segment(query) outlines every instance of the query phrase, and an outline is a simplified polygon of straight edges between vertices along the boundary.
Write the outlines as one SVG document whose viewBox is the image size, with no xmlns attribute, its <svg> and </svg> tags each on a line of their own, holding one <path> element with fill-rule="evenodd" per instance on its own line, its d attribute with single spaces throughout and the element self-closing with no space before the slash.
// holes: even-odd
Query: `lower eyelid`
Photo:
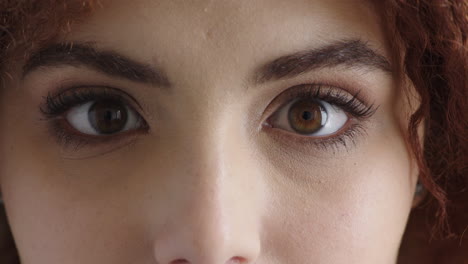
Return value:
<svg viewBox="0 0 468 264">
<path fill-rule="evenodd" d="M 343 147 L 348 150 L 351 145 L 356 145 L 358 137 L 366 135 L 365 127 L 354 119 L 350 118 L 348 121 L 338 132 L 331 135 L 320 137 L 306 136 L 283 130 L 283 129 L 276 128 L 268 124 L 264 124 L 262 130 L 265 132 L 276 141 L 289 147 L 294 145 L 294 149 L 310 153 L 311 149 L 329 150 L 329 148 L 336 149 L 339 147 Z"/>
<path fill-rule="evenodd" d="M 135 144 L 138 141 L 139 137 L 143 132 L 137 131 L 133 131 L 124 135 L 110 137 L 104 140 L 102 137 L 83 137 L 79 135 L 72 135 L 67 132 L 63 132 L 63 130 L 51 131 L 54 135 L 54 139 L 57 143 L 60 149 L 60 155 L 63 159 L 80 160 L 94 158 L 112 153 Z"/>
</svg>

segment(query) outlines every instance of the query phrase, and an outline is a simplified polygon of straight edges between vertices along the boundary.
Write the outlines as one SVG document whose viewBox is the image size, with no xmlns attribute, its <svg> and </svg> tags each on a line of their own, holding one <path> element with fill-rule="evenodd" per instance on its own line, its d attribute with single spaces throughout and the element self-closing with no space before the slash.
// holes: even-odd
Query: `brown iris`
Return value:
<svg viewBox="0 0 468 264">
<path fill-rule="evenodd" d="M 99 101 L 94 103 L 89 110 L 88 115 L 89 120 L 92 126 L 98 133 L 103 134 L 112 134 L 121 131 L 125 126 L 127 122 L 128 117 L 127 108 L 120 103 L 111 101 Z"/>
<path fill-rule="evenodd" d="M 317 131 L 323 127 L 322 122 L 323 118 L 322 114 L 323 108 L 320 103 L 309 99 L 301 99 L 290 106 L 288 114 L 288 118 L 291 128 L 295 130 L 297 133 L 304 134 L 311 134 Z"/>
</svg>

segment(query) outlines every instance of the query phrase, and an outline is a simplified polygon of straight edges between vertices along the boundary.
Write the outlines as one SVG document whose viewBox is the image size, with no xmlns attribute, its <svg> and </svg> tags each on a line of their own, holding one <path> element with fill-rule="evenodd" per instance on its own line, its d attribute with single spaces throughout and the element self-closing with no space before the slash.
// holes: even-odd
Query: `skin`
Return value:
<svg viewBox="0 0 468 264">
<path fill-rule="evenodd" d="M 400 243 L 413 202 L 417 173 L 404 140 L 409 108 L 403 99 L 401 83 L 394 75 L 380 71 L 339 66 L 320 68 L 298 76 L 252 86 L 247 80 L 259 66 L 280 56 L 308 48 L 313 48 L 344 39 L 361 39 L 390 60 L 388 44 L 377 10 L 363 1 L 293 0 L 225 1 L 137 0 L 130 5 L 124 0 L 107 2 L 83 22 L 72 27 L 71 33 L 61 36 L 61 41 L 94 42 L 97 47 L 116 51 L 136 61 L 158 66 L 166 72 L 172 85 L 169 89 L 106 75 L 89 68 L 68 66 L 39 68 L 21 79 L 22 60 L 16 63 L 14 77 L 1 92 L 0 120 L 2 124 L 0 177 L 1 190 L 12 230 L 23 264 L 62 263 L 149 263 L 168 264 L 197 263 L 213 264 L 256 263 L 396 263 Z M 121 140 L 75 148 L 61 145 L 50 131 L 50 121 L 45 121 L 39 109 L 48 93 L 76 82 L 114 87 L 131 95 L 141 106 L 141 114 L 148 124 L 148 132 L 124 136 Z M 329 83 L 338 88 L 349 87 L 361 90 L 362 95 L 379 108 L 373 115 L 360 123 L 363 133 L 355 133 L 349 143 L 326 147 L 304 143 L 316 140 L 278 129 L 267 129 L 262 124 L 276 110 L 270 104 L 277 95 L 295 85 L 318 82 Z"/>
</svg>

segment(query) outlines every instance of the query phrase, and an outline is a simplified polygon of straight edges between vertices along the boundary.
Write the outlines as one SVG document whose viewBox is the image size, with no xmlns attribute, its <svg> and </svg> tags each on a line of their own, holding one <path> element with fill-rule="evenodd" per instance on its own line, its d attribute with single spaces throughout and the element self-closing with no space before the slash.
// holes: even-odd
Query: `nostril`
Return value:
<svg viewBox="0 0 468 264">
<path fill-rule="evenodd" d="M 224 264 L 246 264 L 247 262 L 245 258 L 241 257 L 233 257 Z M 190 264 L 190 262 L 188 260 L 184 259 L 178 259 L 173 261 L 169 263 L 172 264 Z"/>
<path fill-rule="evenodd" d="M 190 262 L 184 259 L 179 259 L 175 260 L 169 263 L 172 264 L 189 264 Z"/>
<path fill-rule="evenodd" d="M 246 264 L 247 262 L 247 260 L 245 258 L 241 257 L 234 257 L 230 259 L 226 264 Z"/>
</svg>

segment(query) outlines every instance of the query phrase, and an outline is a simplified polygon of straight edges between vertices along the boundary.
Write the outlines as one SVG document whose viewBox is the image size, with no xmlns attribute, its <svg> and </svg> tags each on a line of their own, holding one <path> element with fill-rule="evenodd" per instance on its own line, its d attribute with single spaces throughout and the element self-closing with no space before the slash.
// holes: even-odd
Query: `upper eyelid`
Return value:
<svg viewBox="0 0 468 264">
<path fill-rule="evenodd" d="M 60 97 L 69 96 L 73 96 L 74 93 L 78 96 L 84 96 L 79 94 L 80 93 L 88 92 L 89 94 L 93 94 L 93 93 L 101 95 L 105 95 L 116 96 L 123 101 L 128 104 L 137 106 L 142 113 L 145 114 L 145 111 L 141 104 L 133 96 L 121 89 L 116 88 L 107 86 L 78 85 L 60 89 L 54 93 L 50 93 L 44 97 L 44 101 L 40 106 L 41 111 L 48 108 L 48 100 L 60 100 Z M 131 100 L 127 100 L 127 98 Z"/>
<path fill-rule="evenodd" d="M 327 84 L 319 83 L 305 83 L 307 84 L 302 84 L 291 87 L 292 88 L 314 89 L 314 91 L 316 95 L 316 97 L 321 98 L 327 98 L 333 97 L 333 94 L 338 95 L 343 95 L 347 96 L 351 98 L 354 98 L 364 105 L 368 105 L 367 98 L 362 97 L 362 89 L 356 90 L 354 93 L 342 88 Z"/>
<path fill-rule="evenodd" d="M 323 95 L 327 95 L 330 97 L 338 97 L 332 95 L 339 95 L 349 97 L 349 99 L 354 98 L 364 107 L 374 110 L 368 113 L 368 116 L 371 116 L 377 110 L 378 106 L 376 107 L 374 103 L 369 103 L 367 97 L 363 96 L 362 90 L 356 90 L 355 95 L 351 94 L 348 90 L 332 85 L 325 84 L 321 83 L 302 83 L 304 84 L 295 85 L 288 88 L 283 91 L 277 95 L 273 99 L 263 112 L 261 116 L 266 116 L 268 117 L 289 102 L 288 99 L 290 100 L 296 97 L 305 93 L 304 90 L 308 90 L 309 95 L 308 97 L 320 99 L 328 99 Z M 284 97 L 290 97 L 285 100 Z"/>
</svg>

